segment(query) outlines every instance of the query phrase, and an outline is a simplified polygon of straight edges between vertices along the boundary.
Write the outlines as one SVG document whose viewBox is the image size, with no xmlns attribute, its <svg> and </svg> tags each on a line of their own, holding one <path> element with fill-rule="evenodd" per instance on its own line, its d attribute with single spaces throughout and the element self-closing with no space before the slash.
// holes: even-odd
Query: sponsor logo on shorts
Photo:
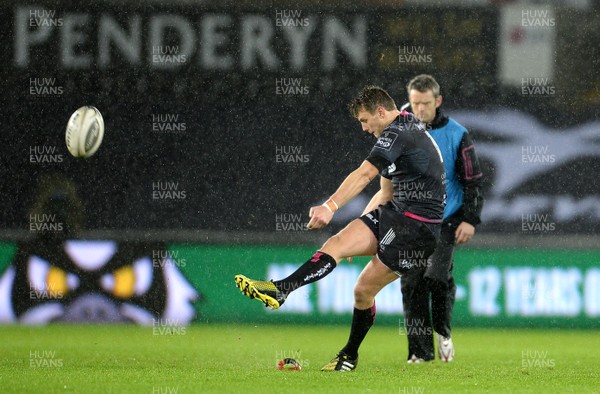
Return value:
<svg viewBox="0 0 600 394">
<path fill-rule="evenodd" d="M 400 268 L 404 270 L 408 270 L 412 268 L 427 268 L 431 266 L 431 263 L 429 259 L 424 250 L 400 250 L 398 254 Z"/>
<path fill-rule="evenodd" d="M 372 214 L 368 213 L 365 216 L 375 224 L 378 224 L 379 222 Z"/>
<path fill-rule="evenodd" d="M 396 235 L 391 227 L 382 239 L 380 243 L 381 246 L 389 245 L 395 239 Z"/>
<path fill-rule="evenodd" d="M 407 260 L 401 260 L 400 263 L 400 267 L 403 269 L 410 269 L 412 266 L 411 262 Z"/>
</svg>

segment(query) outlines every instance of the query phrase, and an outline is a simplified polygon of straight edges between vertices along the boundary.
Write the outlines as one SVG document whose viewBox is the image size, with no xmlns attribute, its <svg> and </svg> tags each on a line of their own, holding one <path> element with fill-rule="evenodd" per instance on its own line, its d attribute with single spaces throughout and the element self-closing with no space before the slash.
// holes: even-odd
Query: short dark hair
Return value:
<svg viewBox="0 0 600 394">
<path fill-rule="evenodd" d="M 363 108 L 370 113 L 374 113 L 378 106 L 383 106 L 386 110 L 391 111 L 397 109 L 395 102 L 389 94 L 383 88 L 376 86 L 365 86 L 358 95 L 349 102 L 348 108 L 353 117 L 357 118 L 359 113 Z"/>
<path fill-rule="evenodd" d="M 438 97 L 440 94 L 440 86 L 435 79 L 430 75 L 426 74 L 422 74 L 413 78 L 407 85 L 407 94 L 410 94 L 410 91 L 414 89 L 422 93 L 432 90 L 434 97 Z"/>
</svg>

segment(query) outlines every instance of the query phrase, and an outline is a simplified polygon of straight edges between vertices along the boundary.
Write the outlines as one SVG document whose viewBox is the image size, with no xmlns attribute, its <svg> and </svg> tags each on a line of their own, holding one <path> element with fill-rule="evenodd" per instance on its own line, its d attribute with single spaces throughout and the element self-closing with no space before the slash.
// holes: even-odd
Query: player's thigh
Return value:
<svg viewBox="0 0 600 394">
<path fill-rule="evenodd" d="M 393 271 L 380 261 L 378 257 L 376 255 L 365 267 L 359 276 L 356 283 L 354 291 L 356 299 L 366 297 L 368 298 L 375 297 L 379 291 L 389 284 L 398 279 L 399 275 Z"/>
<path fill-rule="evenodd" d="M 355 219 L 342 230 L 330 238 L 319 250 L 330 255 L 337 261 L 347 257 L 358 256 L 371 256 L 376 254 L 378 242 L 374 234 L 365 223 L 359 219 Z"/>
</svg>

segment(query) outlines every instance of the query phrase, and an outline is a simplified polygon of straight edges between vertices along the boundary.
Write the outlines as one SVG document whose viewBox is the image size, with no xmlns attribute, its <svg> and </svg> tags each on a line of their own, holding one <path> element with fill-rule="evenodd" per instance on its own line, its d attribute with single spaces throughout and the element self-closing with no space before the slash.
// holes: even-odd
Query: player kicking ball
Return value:
<svg viewBox="0 0 600 394">
<path fill-rule="evenodd" d="M 351 222 L 337 234 L 331 237 L 314 255 L 287 278 L 275 281 L 257 281 L 238 274 L 235 278 L 236 286 L 249 298 L 259 300 L 272 309 L 279 308 L 293 290 L 328 276 L 342 259 L 354 256 L 374 256 L 359 275 L 354 288 L 354 306 L 352 324 L 348 341 L 332 361 L 323 367 L 322 371 L 351 371 L 357 367 L 359 347 L 375 320 L 375 297 L 382 288 L 414 269 L 432 253 L 439 237 L 445 202 L 445 171 L 438 147 L 422 125 L 406 112 L 399 111 L 390 95 L 380 87 L 367 86 L 349 104 L 350 112 L 361 124 L 364 131 L 377 137 L 377 141 L 369 155 L 358 168 L 348 175 L 336 191 L 323 205 L 310 208 L 308 229 L 318 229 L 328 225 L 337 209 L 356 197 L 379 173 L 381 188 L 373 197 L 365 210 L 366 214 Z"/>
</svg>

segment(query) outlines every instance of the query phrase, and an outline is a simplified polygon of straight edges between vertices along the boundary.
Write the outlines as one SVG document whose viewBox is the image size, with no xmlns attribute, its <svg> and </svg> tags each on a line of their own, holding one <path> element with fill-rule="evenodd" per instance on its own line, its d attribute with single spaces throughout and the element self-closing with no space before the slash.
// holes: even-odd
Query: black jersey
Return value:
<svg viewBox="0 0 600 394">
<path fill-rule="evenodd" d="M 394 193 L 392 203 L 397 210 L 414 219 L 429 223 L 442 223 L 445 204 L 445 171 L 442 157 L 438 147 L 423 125 L 407 112 L 403 111 L 389 126 L 385 128 L 366 160 L 378 168 L 380 175 L 392 180 Z"/>
</svg>

